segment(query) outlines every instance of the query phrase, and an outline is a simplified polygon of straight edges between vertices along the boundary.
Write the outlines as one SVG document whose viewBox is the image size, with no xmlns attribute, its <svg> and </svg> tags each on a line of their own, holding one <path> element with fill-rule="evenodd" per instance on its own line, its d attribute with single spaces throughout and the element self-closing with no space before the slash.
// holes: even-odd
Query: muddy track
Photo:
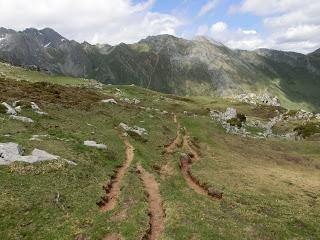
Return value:
<svg viewBox="0 0 320 240">
<path fill-rule="evenodd" d="M 117 202 L 120 196 L 121 190 L 121 183 L 123 178 L 131 164 L 132 161 L 134 157 L 134 148 L 129 142 L 126 138 L 124 142 L 126 146 L 126 159 L 122 166 L 118 168 L 115 174 L 111 177 L 111 181 L 108 185 L 103 187 L 106 192 L 106 194 L 102 199 L 101 201 L 97 203 L 101 210 L 105 212 L 105 211 L 109 211 L 115 208 Z"/>
<path fill-rule="evenodd" d="M 178 122 L 177 127 L 176 136 L 174 140 L 169 144 L 165 146 L 165 152 L 168 153 L 173 153 L 174 149 L 176 148 L 180 141 L 180 126 Z"/>
<path fill-rule="evenodd" d="M 151 240 L 155 240 L 159 239 L 160 236 L 164 229 L 164 222 L 165 214 L 162 206 L 162 202 L 159 187 L 153 175 L 148 172 L 142 167 L 140 163 L 137 163 L 137 169 L 141 176 L 145 189 L 147 193 L 149 209 L 149 213 L 150 219 L 149 224 L 149 228 L 145 235 L 143 239 Z"/>
<path fill-rule="evenodd" d="M 197 162 L 201 160 L 200 154 L 194 149 L 191 144 L 189 138 L 190 137 L 186 134 L 183 138 L 183 144 L 184 148 L 188 150 L 188 152 L 187 156 L 181 157 L 180 162 L 180 166 L 182 174 L 185 180 L 189 187 L 199 194 L 205 195 L 215 199 L 222 199 L 222 193 L 204 184 L 202 184 L 192 175 L 190 171 L 190 167 L 192 164 Z"/>
</svg>

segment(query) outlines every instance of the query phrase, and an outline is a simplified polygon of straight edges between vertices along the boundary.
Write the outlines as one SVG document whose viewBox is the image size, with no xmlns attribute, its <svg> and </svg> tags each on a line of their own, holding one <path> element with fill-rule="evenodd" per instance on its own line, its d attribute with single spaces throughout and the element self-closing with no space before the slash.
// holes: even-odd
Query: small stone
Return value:
<svg viewBox="0 0 320 240">
<path fill-rule="evenodd" d="M 117 104 L 117 101 L 114 99 L 104 99 L 106 100 L 102 100 L 101 102 L 106 103 Z"/>
<path fill-rule="evenodd" d="M 18 116 L 12 115 L 11 114 L 10 119 L 12 119 L 20 121 L 27 123 L 33 123 L 34 121 L 30 118 L 22 116 Z"/>
<path fill-rule="evenodd" d="M 94 147 L 100 149 L 107 149 L 107 146 L 104 144 L 98 144 L 94 141 L 86 140 L 88 141 L 84 141 L 84 145 L 91 147 Z"/>
</svg>

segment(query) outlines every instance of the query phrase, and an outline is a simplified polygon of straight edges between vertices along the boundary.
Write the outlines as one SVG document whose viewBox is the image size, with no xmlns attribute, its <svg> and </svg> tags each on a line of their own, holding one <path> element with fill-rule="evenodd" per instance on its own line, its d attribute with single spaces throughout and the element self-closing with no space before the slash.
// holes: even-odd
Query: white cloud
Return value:
<svg viewBox="0 0 320 240">
<path fill-rule="evenodd" d="M 203 25 L 199 26 L 197 31 L 196 35 L 200 36 L 205 35 L 209 32 L 209 28 L 208 25 L 204 24 L 206 25 Z"/>
<path fill-rule="evenodd" d="M 256 35 L 257 33 L 257 31 L 255 30 L 242 30 L 240 29 L 241 32 L 247 35 Z"/>
<path fill-rule="evenodd" d="M 271 0 L 265 1 L 262 5 L 260 0 L 244 0 L 237 6 L 231 6 L 231 12 L 250 13 L 258 16 L 262 16 L 262 21 L 264 25 L 265 38 L 264 45 L 268 47 L 283 50 L 296 51 L 304 53 L 307 53 L 320 47 L 320 0 Z"/>
<path fill-rule="evenodd" d="M 228 25 L 224 22 L 218 22 L 214 24 L 211 27 L 211 32 L 214 33 L 220 33 L 225 31 L 228 27 Z"/>
<path fill-rule="evenodd" d="M 93 43 L 100 42 L 107 42 L 112 44 L 116 44 L 120 42 L 125 42 L 129 43 L 137 41 L 146 36 L 165 33 L 170 34 L 176 34 L 177 29 L 184 23 L 175 16 L 153 12 L 150 10 L 155 0 L 146 0 L 135 5 L 132 0 L 80 0 L 76 1 L 70 0 L 5 0 L 0 0 L 0 22 L 2 26 L 9 28 L 21 30 L 28 27 L 34 27 L 38 28 L 49 27 L 53 28 L 66 37 L 80 41 L 88 41 Z"/>
<path fill-rule="evenodd" d="M 252 50 L 263 47 L 266 47 L 265 43 L 260 35 L 256 30 L 252 29 L 244 30 L 240 28 L 235 30 L 229 28 L 226 23 L 220 21 L 214 24 L 213 24 L 210 29 L 207 25 L 203 25 L 198 28 L 198 35 L 205 35 L 218 41 L 223 43 L 229 47 L 234 48 Z"/>
<path fill-rule="evenodd" d="M 203 5 L 198 14 L 198 16 L 202 16 L 205 15 L 211 11 L 218 5 L 219 1 L 220 0 L 208 0 L 208 2 L 204 5 Z"/>
<path fill-rule="evenodd" d="M 307 3 L 309 0 L 302 1 L 300 0 L 272 0 L 264 1 L 262 4 L 261 0 L 245 0 L 238 6 L 233 6 L 232 9 L 234 11 L 238 11 L 248 13 L 253 13 L 260 16 L 272 15 L 272 14 L 285 12 L 292 9 L 295 9 L 300 6 Z M 313 1 L 315 0 L 310 0 Z"/>
</svg>

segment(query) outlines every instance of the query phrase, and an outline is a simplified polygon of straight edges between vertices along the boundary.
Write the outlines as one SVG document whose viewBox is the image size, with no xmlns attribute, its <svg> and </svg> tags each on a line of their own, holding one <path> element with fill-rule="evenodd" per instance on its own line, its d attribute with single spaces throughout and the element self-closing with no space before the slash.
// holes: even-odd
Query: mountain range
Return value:
<svg viewBox="0 0 320 240">
<path fill-rule="evenodd" d="M 77 77 L 92 78 L 106 84 L 133 84 L 161 92 L 183 95 L 209 95 L 232 96 L 236 94 L 252 92 L 277 95 L 284 104 L 288 106 L 300 104 L 313 109 L 320 109 L 320 49 L 309 54 L 305 54 L 267 49 L 261 49 L 250 51 L 231 49 L 219 42 L 203 37 L 197 37 L 192 40 L 188 40 L 168 35 L 151 36 L 136 43 L 130 44 L 121 43 L 115 46 L 104 44 L 91 45 L 87 42 L 79 43 L 73 40 L 69 40 L 50 28 L 39 30 L 32 28 L 22 31 L 0 28 L 0 59 L 11 64 L 30 68 L 34 68 L 54 74 L 59 74 Z"/>
</svg>

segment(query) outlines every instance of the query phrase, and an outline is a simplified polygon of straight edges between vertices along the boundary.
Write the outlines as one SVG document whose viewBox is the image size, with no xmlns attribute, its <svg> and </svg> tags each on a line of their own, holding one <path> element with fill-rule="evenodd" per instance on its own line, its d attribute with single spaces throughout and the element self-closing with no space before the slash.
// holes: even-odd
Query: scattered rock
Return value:
<svg viewBox="0 0 320 240">
<path fill-rule="evenodd" d="M 13 115 L 17 115 L 17 111 L 16 113 L 15 109 L 5 102 L 2 103 L 2 104 L 6 109 L 6 114 Z"/>
<path fill-rule="evenodd" d="M 16 112 L 21 113 L 22 109 L 21 106 L 18 106 L 14 108 Z"/>
<path fill-rule="evenodd" d="M 41 110 L 37 104 L 33 102 L 30 102 L 32 110 L 36 111 L 40 111 Z"/>
<path fill-rule="evenodd" d="M 236 118 L 237 114 L 237 113 L 236 109 L 232 108 L 227 108 L 227 109 L 223 116 L 223 119 L 227 121 L 228 120 L 233 119 L 231 118 Z"/>
<path fill-rule="evenodd" d="M 136 126 L 132 127 L 129 127 L 127 124 L 121 123 L 118 125 L 124 130 L 127 132 L 133 132 L 141 136 L 144 135 L 148 135 L 146 129 Z"/>
<path fill-rule="evenodd" d="M 286 139 L 291 140 L 300 140 L 303 138 L 298 134 L 299 133 L 295 131 L 293 132 L 287 133 L 285 136 Z"/>
<path fill-rule="evenodd" d="M 288 119 L 295 120 L 305 120 L 310 121 L 310 119 L 314 117 L 314 114 L 310 112 L 306 111 L 302 109 L 301 109 L 297 111 L 296 111 L 294 115 L 293 116 L 292 111 L 289 111 L 287 115 Z"/>
<path fill-rule="evenodd" d="M 29 163 L 33 163 L 41 161 L 48 161 L 55 160 L 59 159 L 59 156 L 57 156 L 50 154 L 45 151 L 37 149 L 33 150 L 31 155 L 29 156 L 22 156 L 23 152 L 23 150 L 21 146 L 15 143 L 0 143 L 0 165 L 8 165 L 16 161 L 26 162 Z"/>
<path fill-rule="evenodd" d="M 94 141 L 92 141 L 86 140 L 88 141 L 84 141 L 84 145 L 97 148 L 100 149 L 107 149 L 107 146 L 104 144 L 98 144 Z"/>
<path fill-rule="evenodd" d="M 124 123 L 120 123 L 119 126 L 126 131 L 129 131 L 131 128 L 127 125 Z"/>
<path fill-rule="evenodd" d="M 262 95 L 257 95 L 254 93 L 249 93 L 247 94 L 241 94 L 233 98 L 237 100 L 237 101 L 242 102 L 248 103 L 253 105 L 262 104 L 270 106 L 281 106 L 281 104 L 279 98 L 275 96 L 271 96 L 266 94 Z"/>
<path fill-rule="evenodd" d="M 135 104 L 139 104 L 141 101 L 135 98 L 131 100 L 133 101 L 132 102 Z"/>
<path fill-rule="evenodd" d="M 22 116 L 11 115 L 10 118 L 11 119 L 17 120 L 20 121 L 27 123 L 33 123 L 34 121 L 30 118 Z"/>
<path fill-rule="evenodd" d="M 106 103 L 117 104 L 117 101 L 114 99 L 105 99 L 107 100 L 102 100 L 103 103 Z"/>
<path fill-rule="evenodd" d="M 28 140 L 33 141 L 42 141 L 41 137 L 42 138 L 43 137 L 48 137 L 48 135 L 34 135 Z"/>
<path fill-rule="evenodd" d="M 140 103 L 141 101 L 136 98 L 131 99 L 131 100 L 128 98 L 122 98 L 119 100 L 128 104 L 135 104 L 136 105 Z"/>
<path fill-rule="evenodd" d="M 40 107 L 35 103 L 34 102 L 30 102 L 32 110 L 39 114 L 40 115 L 48 115 L 48 113 L 41 111 Z"/>
</svg>

